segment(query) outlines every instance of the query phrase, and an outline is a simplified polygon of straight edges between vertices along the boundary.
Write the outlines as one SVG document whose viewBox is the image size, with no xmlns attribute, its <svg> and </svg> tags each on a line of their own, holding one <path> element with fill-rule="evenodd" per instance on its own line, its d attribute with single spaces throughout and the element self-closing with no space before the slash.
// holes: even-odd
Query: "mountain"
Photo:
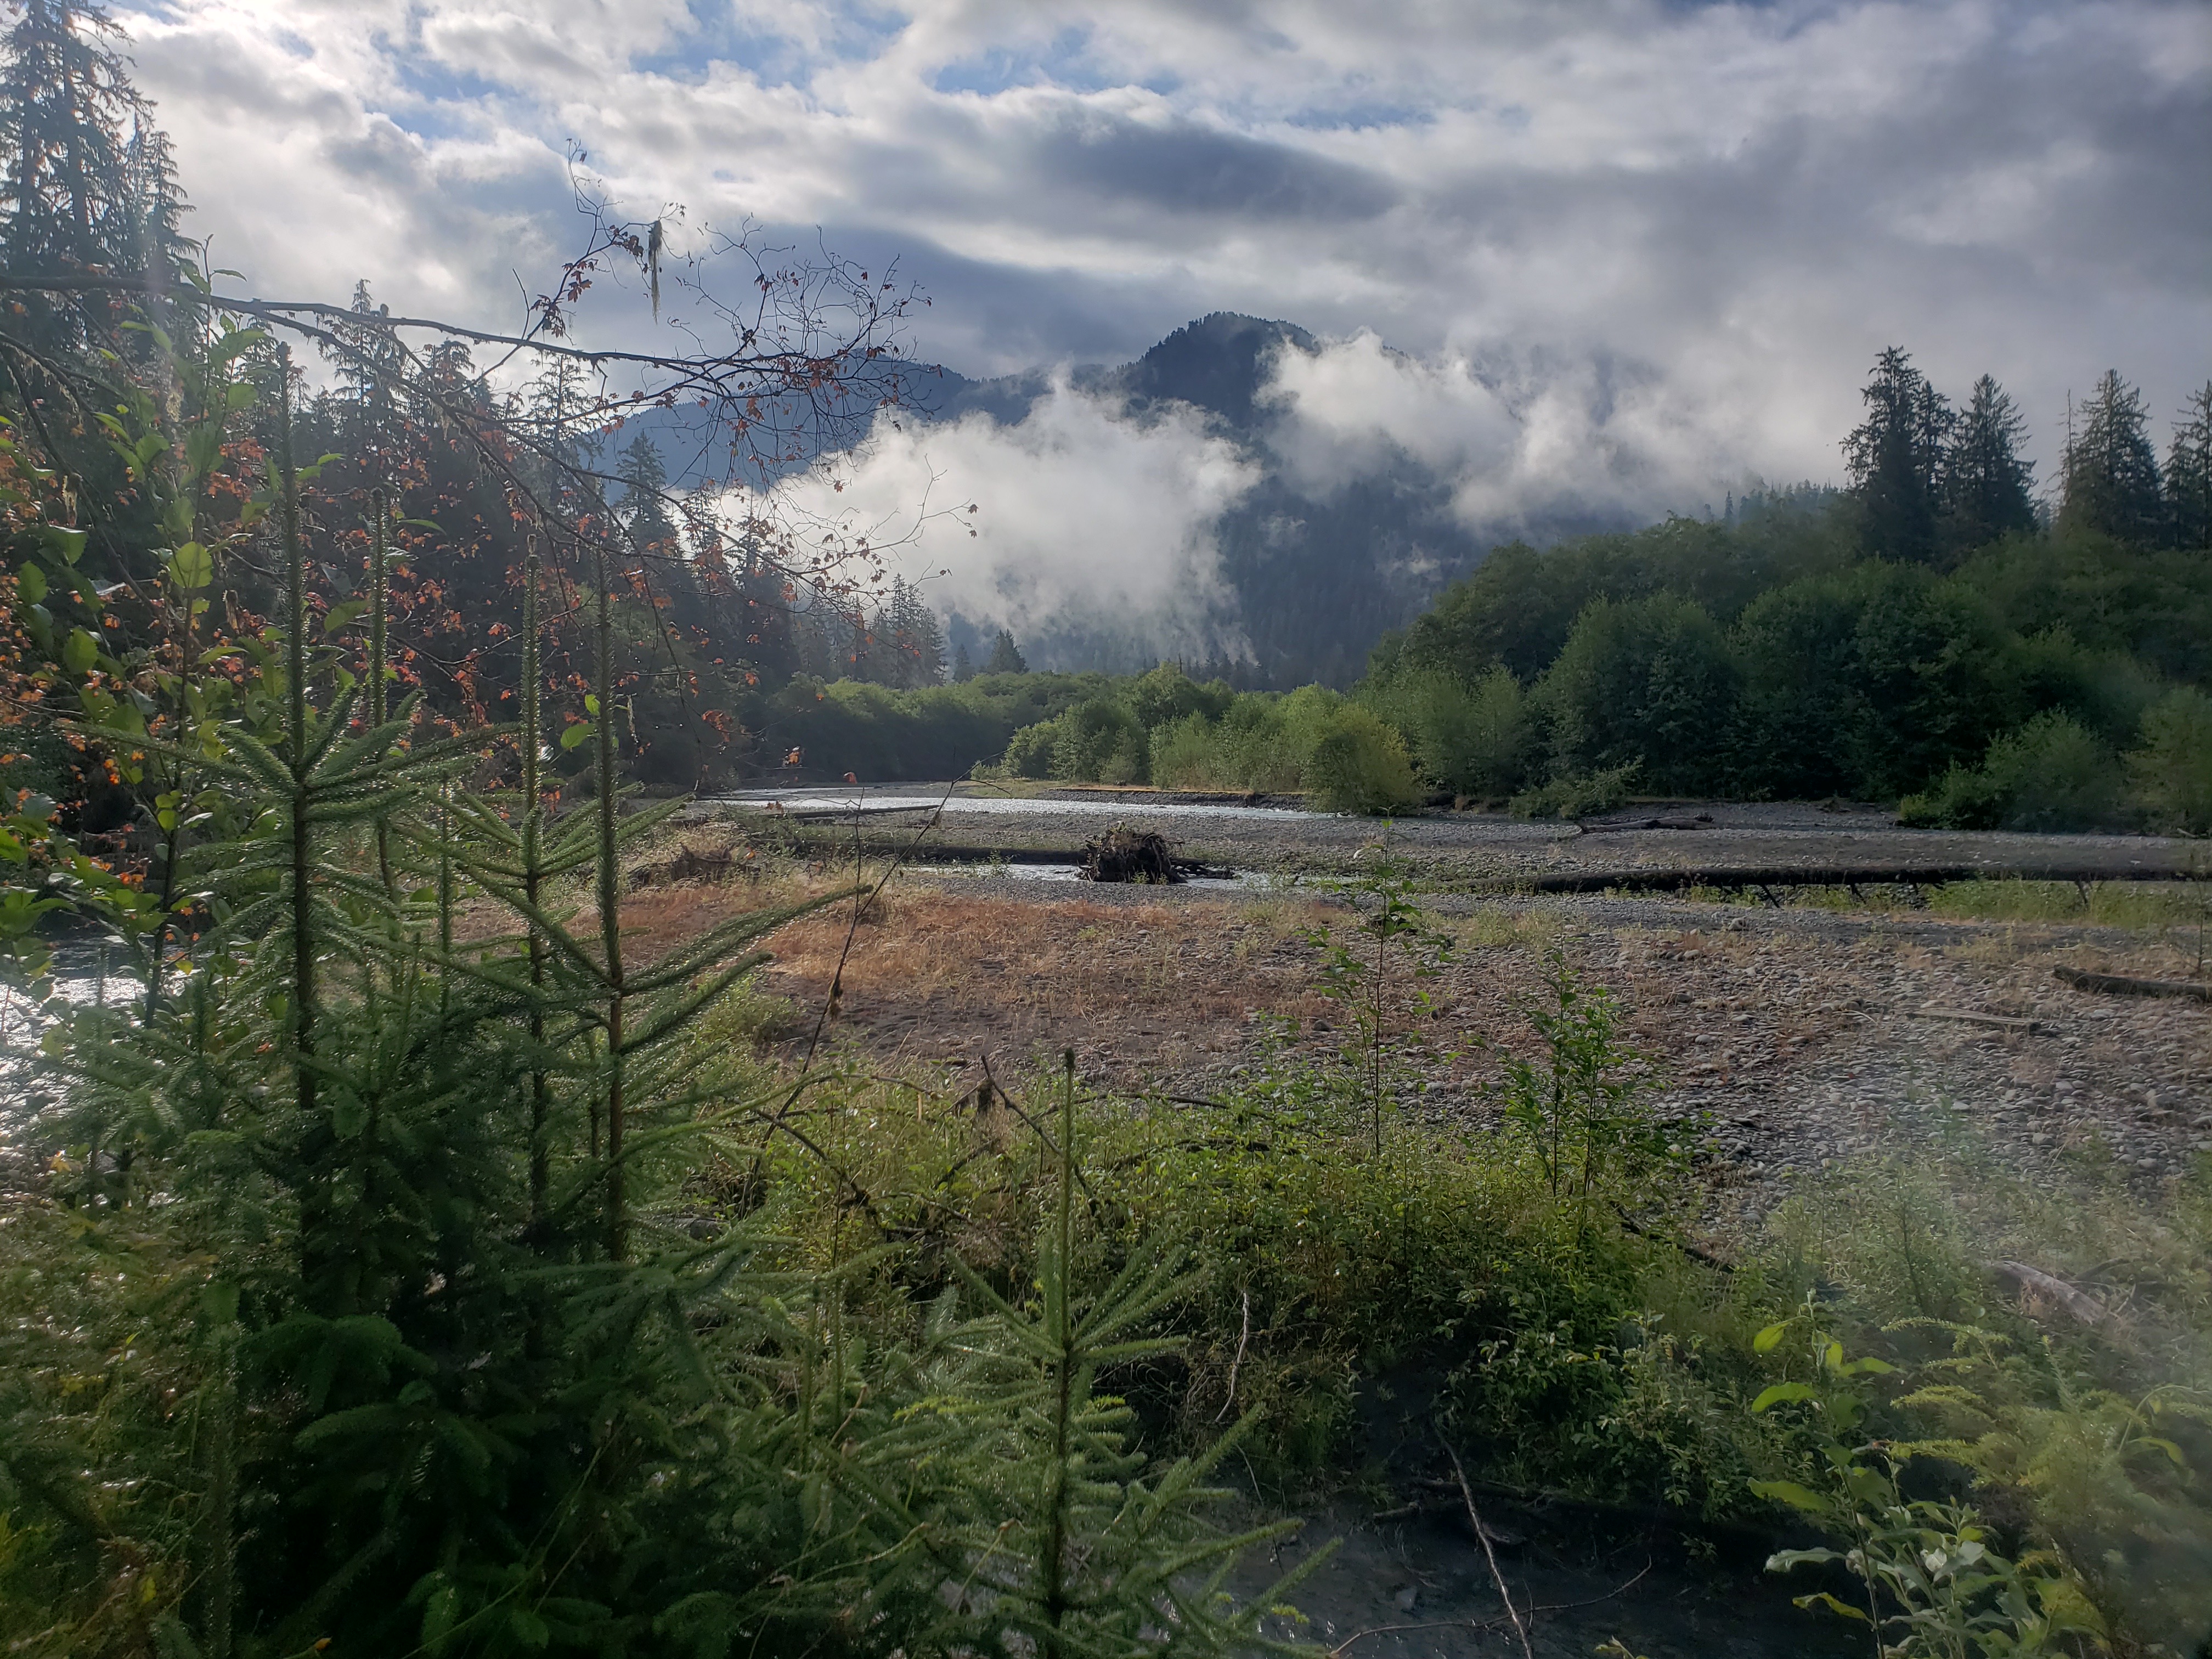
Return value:
<svg viewBox="0 0 2212 1659">
<path fill-rule="evenodd" d="M 1293 323 L 1219 311 L 1178 328 L 1130 363 L 1080 366 L 1064 373 L 1065 383 L 1140 425 L 1188 409 L 1255 467 L 1259 478 L 1211 527 L 1228 604 L 1205 619 L 1241 683 L 1285 687 L 1315 680 L 1342 685 L 1358 676 L 1376 639 L 1419 613 L 1446 585 L 1471 570 L 1494 544 L 1520 537 L 1540 542 L 1637 523 L 1619 513 L 1565 506 L 1494 524 L 1468 524 L 1454 499 L 1462 480 L 1390 445 L 1375 445 L 1354 475 L 1317 484 L 1300 476 L 1278 446 L 1285 411 L 1264 396 L 1282 353 L 1321 354 L 1324 343 Z M 981 380 L 927 365 L 905 375 L 906 410 L 929 421 L 950 422 L 979 416 L 1006 428 L 1018 428 L 1053 390 L 1056 376 L 1043 368 Z M 1060 667 L 1141 668 L 1158 652 L 1155 643 L 1097 618 L 1071 614 L 1023 640 L 1035 660 Z M 702 444 L 681 433 L 682 413 L 645 412 L 630 424 L 653 435 L 679 486 Z M 996 618 L 948 617 L 949 641 L 987 650 Z"/>
<path fill-rule="evenodd" d="M 1396 449 L 1348 482 L 1318 489 L 1301 479 L 1268 441 L 1282 414 L 1262 397 L 1281 352 L 1320 353 L 1322 343 L 1296 324 L 1220 311 L 1178 328 L 1131 363 L 1076 368 L 1068 377 L 1073 389 L 1119 402 L 1126 417 L 1143 421 L 1179 404 L 1203 412 L 1208 429 L 1229 440 L 1261 468 L 1261 481 L 1214 525 L 1221 575 L 1236 601 L 1231 623 L 1250 653 L 1243 678 L 1261 684 L 1347 684 L 1364 671 L 1368 652 L 1382 634 L 1417 616 L 1445 585 L 1472 570 L 1494 543 L 1522 535 L 1546 541 L 1595 530 L 1630 527 L 1622 514 L 1572 509 L 1496 526 L 1469 526 L 1455 507 L 1455 479 Z M 1003 425 L 1018 425 L 1051 387 L 1052 377 L 1042 370 L 976 381 L 947 372 L 917 407 L 933 418 L 949 421 L 980 412 Z M 1062 666 L 1123 666 L 1085 652 L 1127 650 L 1126 643 L 1087 637 L 1079 618 L 1052 641 L 1051 658 Z"/>
</svg>

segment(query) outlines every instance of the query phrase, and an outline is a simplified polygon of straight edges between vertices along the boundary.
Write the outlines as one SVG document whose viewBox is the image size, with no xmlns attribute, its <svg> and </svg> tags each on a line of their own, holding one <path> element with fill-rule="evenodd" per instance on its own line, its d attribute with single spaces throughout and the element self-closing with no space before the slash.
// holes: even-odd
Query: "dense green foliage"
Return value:
<svg viewBox="0 0 2212 1659">
<path fill-rule="evenodd" d="M 1991 746 L 2038 721 L 2062 716 L 2090 735 L 2115 781 L 2124 750 L 2148 793 L 2106 790 L 2087 814 L 2008 805 L 2008 785 L 1991 782 L 1971 817 L 1979 828 L 2033 820 L 2046 829 L 2142 822 L 2202 833 L 2201 820 L 2173 809 L 2172 792 L 2150 780 L 2146 712 L 2212 668 L 2198 645 L 2212 619 L 2212 562 L 2201 555 L 2065 535 L 2011 538 L 1947 573 L 1887 562 L 1838 560 L 1729 605 L 1700 600 L 1717 587 L 1706 550 L 1742 537 L 1747 562 L 1762 556 L 1759 532 L 1670 525 L 1609 547 L 1569 549 L 1487 569 L 1382 652 L 1367 695 L 1397 714 L 1438 781 L 1496 798 L 1535 782 L 1633 765 L 1638 787 L 1650 793 L 1893 799 L 2002 759 Z M 1571 574 L 1585 574 L 1571 620 L 1538 673 L 1514 679 L 1525 705 L 1516 712 L 1499 672 L 1543 650 L 1550 619 L 1571 610 L 1550 591 Z M 2196 767 L 2178 727 L 2163 739 L 2157 766 Z M 1495 711 L 1481 734 L 1454 741 L 1480 691 Z M 1686 553 L 1670 580 L 1662 557 L 1671 544 Z"/>
<path fill-rule="evenodd" d="M 1422 797 L 1402 736 L 1364 705 L 1319 686 L 1288 694 L 1235 693 L 1223 681 L 1198 684 L 1176 665 L 1164 664 L 1142 676 L 1098 683 L 1093 693 L 1057 715 L 1015 732 L 999 766 L 982 769 L 1017 777 L 1129 784 L 1208 792 L 1256 793 L 1303 791 L 1322 809 L 1380 813 L 1410 806 Z"/>
</svg>

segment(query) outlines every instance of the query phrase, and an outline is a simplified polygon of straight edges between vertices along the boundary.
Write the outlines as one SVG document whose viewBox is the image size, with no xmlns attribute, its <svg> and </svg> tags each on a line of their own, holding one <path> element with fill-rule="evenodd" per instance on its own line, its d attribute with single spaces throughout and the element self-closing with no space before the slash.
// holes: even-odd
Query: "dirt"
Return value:
<svg viewBox="0 0 2212 1659">
<path fill-rule="evenodd" d="M 1660 1111 L 1696 1121 L 1715 1226 L 1729 1231 L 1769 1209 L 1800 1176 L 1854 1155 L 1905 1150 L 1963 1130 L 1997 1158 L 2024 1170 L 2106 1153 L 2138 1184 L 2167 1181 L 2212 1145 L 2212 1008 L 2197 1002 L 2108 996 L 2073 989 L 2051 972 L 2059 963 L 2155 975 L 2177 971 L 2174 947 L 2124 930 L 1599 897 L 1484 902 L 1443 895 L 1431 907 L 1461 945 L 1431 990 L 1437 1014 L 1419 1030 L 1408 1110 L 1425 1120 L 1477 1125 L 1494 1121 L 1495 1042 L 1522 1046 L 1546 951 L 1553 951 L 1618 998 L 1632 1043 L 1651 1057 Z M 1351 922 L 1346 902 L 1173 889 L 1089 887 L 997 878 L 905 878 L 895 884 L 884 917 L 853 931 L 834 1041 L 881 1063 L 991 1064 L 1002 1076 L 1071 1046 L 1083 1071 L 1105 1087 L 1203 1096 L 1253 1062 L 1264 1014 L 1297 1020 L 1296 1051 L 1318 1055 L 1343 1042 L 1341 1014 L 1316 988 L 1314 931 Z M 769 985 L 805 1007 L 825 997 L 848 927 L 826 915 L 779 935 Z"/>
</svg>

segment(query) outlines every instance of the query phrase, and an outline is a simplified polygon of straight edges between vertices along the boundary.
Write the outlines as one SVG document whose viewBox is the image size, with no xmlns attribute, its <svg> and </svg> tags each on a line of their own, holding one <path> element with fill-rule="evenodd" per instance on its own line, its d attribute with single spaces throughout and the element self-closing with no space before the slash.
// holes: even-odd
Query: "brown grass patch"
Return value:
<svg viewBox="0 0 2212 1659">
<path fill-rule="evenodd" d="M 1291 911 L 1202 904 L 1133 906 L 1076 900 L 1046 903 L 911 890 L 889 898 L 884 916 L 852 929 L 849 906 L 803 920 L 777 934 L 769 988 L 811 1009 L 825 1000 L 849 930 L 854 942 L 843 974 L 840 1033 L 878 1059 L 995 1057 L 1012 1062 L 1072 1045 L 1087 1068 L 1113 1075 L 1192 1065 L 1239 1048 L 1256 1012 L 1309 1018 L 1324 1006 L 1310 988 L 1313 953 L 1301 936 L 1313 919 Z"/>
</svg>

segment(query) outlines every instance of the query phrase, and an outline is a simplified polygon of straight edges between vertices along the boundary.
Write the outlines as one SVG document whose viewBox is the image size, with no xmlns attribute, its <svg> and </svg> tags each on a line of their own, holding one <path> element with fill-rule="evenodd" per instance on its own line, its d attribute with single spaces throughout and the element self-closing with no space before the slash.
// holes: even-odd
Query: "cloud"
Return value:
<svg viewBox="0 0 2212 1659">
<path fill-rule="evenodd" d="M 1732 445 L 1714 436 L 1717 418 L 1645 366 L 1515 352 L 1502 345 L 1477 355 L 1454 349 L 1425 357 L 1389 349 L 1371 330 L 1307 351 L 1286 345 L 1277 352 L 1259 402 L 1273 415 L 1264 441 L 1301 489 L 1324 497 L 1408 460 L 1445 480 L 1460 523 L 1485 540 L 1500 540 L 1545 522 L 1656 517 L 1669 510 L 1694 513 L 1743 477 Z"/>
<path fill-rule="evenodd" d="M 1232 601 L 1218 569 L 1215 522 L 1259 481 L 1261 468 L 1182 405 L 1140 421 L 1128 417 L 1116 402 L 1073 389 L 1063 372 L 1015 426 L 975 412 L 944 425 L 882 416 L 835 489 L 818 476 L 793 483 L 781 504 L 794 519 L 832 522 L 846 533 L 892 544 L 894 566 L 918 580 L 937 610 L 1011 628 L 1028 646 L 1072 632 L 1085 635 L 1085 655 L 1206 654 L 1237 645 Z"/>
<path fill-rule="evenodd" d="M 164 0 L 126 15 L 142 81 L 174 133 L 200 231 L 262 291 L 342 295 L 362 276 L 394 303 L 501 324 L 574 235 L 562 166 L 574 141 L 635 216 L 686 202 L 693 224 L 757 219 L 799 238 L 901 251 L 936 300 L 915 343 L 970 374 L 1070 357 L 1132 356 L 1183 320 L 1218 307 L 1289 319 L 1346 340 L 1368 327 L 1437 367 L 1404 386 L 1478 446 L 1486 417 L 1445 367 L 1462 361 L 1532 433 L 1580 442 L 1577 410 L 1607 397 L 1607 372 L 1574 370 L 1552 402 L 1506 386 L 1531 364 L 1637 364 L 1652 380 L 1612 417 L 1662 472 L 1679 447 L 1776 477 L 1833 477 L 1867 364 L 1882 345 L 1903 343 L 1949 389 L 1994 372 L 2027 410 L 2047 471 L 2067 394 L 2116 365 L 2166 410 L 2212 369 L 2212 197 L 2195 177 L 2212 145 L 2212 18 L 2200 0 L 1775 0 L 1765 5 L 1625 0 L 1597 9 L 1512 0 L 1198 3 L 1173 0 L 921 0 L 895 11 L 858 0 Z M 596 325 L 607 338 L 641 325 L 641 307 L 617 305 Z"/>
</svg>

